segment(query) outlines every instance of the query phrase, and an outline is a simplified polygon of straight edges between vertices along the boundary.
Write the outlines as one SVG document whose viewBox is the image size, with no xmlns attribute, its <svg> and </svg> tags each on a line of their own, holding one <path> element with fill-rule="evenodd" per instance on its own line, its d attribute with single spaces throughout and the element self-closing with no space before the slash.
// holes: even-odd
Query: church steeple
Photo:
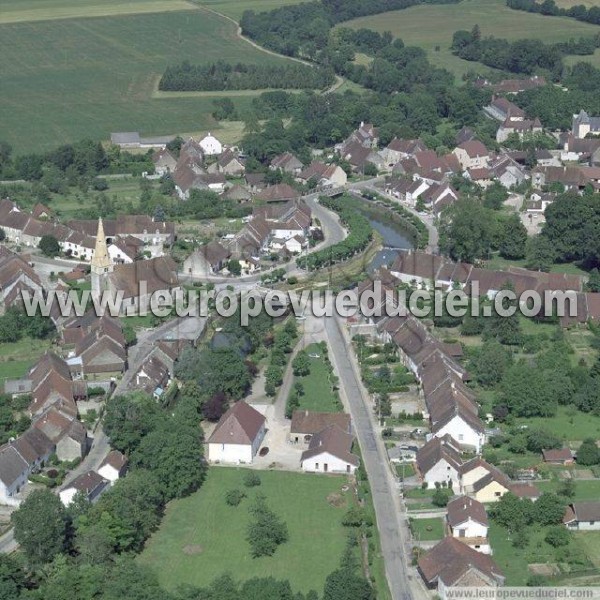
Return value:
<svg viewBox="0 0 600 600">
<path fill-rule="evenodd" d="M 103 291 L 108 288 L 108 274 L 113 272 L 113 265 L 108 253 L 102 218 L 99 218 L 95 247 L 92 257 L 91 264 L 91 279 L 92 297 L 99 299 Z"/>
</svg>

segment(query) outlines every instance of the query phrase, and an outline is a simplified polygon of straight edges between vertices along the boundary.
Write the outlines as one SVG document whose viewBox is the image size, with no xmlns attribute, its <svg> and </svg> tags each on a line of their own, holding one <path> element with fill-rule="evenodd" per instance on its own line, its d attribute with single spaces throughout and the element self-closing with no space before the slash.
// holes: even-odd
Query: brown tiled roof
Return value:
<svg viewBox="0 0 600 600">
<path fill-rule="evenodd" d="M 439 579 L 447 586 L 452 586 L 471 569 L 475 569 L 493 581 L 502 584 L 504 580 L 503 574 L 492 558 L 471 548 L 454 537 L 449 536 L 440 542 L 418 561 L 419 569 L 428 584 L 432 584 Z"/>
<path fill-rule="evenodd" d="M 54 448 L 53 442 L 41 431 L 35 428 L 30 428 L 12 443 L 13 446 L 24 460 L 31 466 L 45 456 L 51 453 Z"/>
<path fill-rule="evenodd" d="M 422 476 L 431 470 L 440 460 L 444 459 L 458 471 L 462 464 L 462 460 L 458 444 L 450 435 L 446 435 L 441 438 L 433 437 L 417 451 L 416 456 L 417 466 Z"/>
<path fill-rule="evenodd" d="M 563 519 L 563 522 L 567 523 L 574 520 L 582 522 L 600 521 L 600 502 L 595 502 L 589 501 L 587 502 L 578 502 L 570 504 Z"/>
<path fill-rule="evenodd" d="M 528 498 L 533 499 L 538 498 L 541 494 L 540 490 L 534 484 L 530 483 L 517 483 L 511 483 L 509 490 L 515 495 L 520 498 Z"/>
<path fill-rule="evenodd" d="M 100 487 L 105 487 L 109 482 L 101 476 L 95 471 L 89 471 L 81 475 L 80 475 L 63 488 L 66 489 L 73 489 L 84 493 L 89 496 L 93 492 Z"/>
<path fill-rule="evenodd" d="M 255 409 L 243 401 L 238 401 L 222 416 L 207 443 L 236 444 L 242 444 L 247 445 L 253 443 L 258 433 L 265 422 L 265 417 Z"/>
<path fill-rule="evenodd" d="M 139 283 L 144 280 L 147 285 L 147 293 L 150 294 L 160 290 L 171 289 L 178 285 L 177 270 L 177 265 L 170 256 L 164 256 L 141 261 L 136 261 L 129 264 L 115 265 L 114 271 L 110 276 L 115 288 L 124 291 L 124 298 L 138 297 L 139 292 Z"/>
<path fill-rule="evenodd" d="M 267 187 L 257 194 L 256 199 L 267 202 L 278 202 L 287 201 L 291 199 L 295 199 L 300 197 L 300 193 L 288 184 L 283 183 Z"/>
<path fill-rule="evenodd" d="M 317 434 L 313 435 L 309 443 L 309 448 L 301 454 L 301 463 L 305 460 L 319 455 L 323 453 L 328 453 L 347 463 L 358 466 L 359 462 L 359 458 L 351 452 L 354 436 L 345 432 L 335 424 L 331 424 Z"/>
<path fill-rule="evenodd" d="M 100 468 L 106 465 L 113 467 L 117 471 L 121 472 L 124 467 L 129 463 L 127 457 L 120 452 L 116 450 L 112 450 L 105 458 L 101 463 Z"/>
<path fill-rule="evenodd" d="M 560 462 L 573 460 L 573 455 L 570 448 L 566 448 L 554 449 L 543 449 L 542 452 L 543 458 L 545 462 Z"/>
<path fill-rule="evenodd" d="M 345 413 L 332 413 L 316 412 L 304 410 L 293 411 L 290 428 L 290 432 L 295 433 L 313 435 L 333 424 L 337 425 L 343 432 L 350 433 L 351 429 L 351 416 Z"/>
<path fill-rule="evenodd" d="M 472 158 L 476 157 L 480 157 L 489 156 L 489 151 L 483 143 L 478 140 L 469 140 L 459 145 L 458 147 L 466 152 L 468 156 Z"/>
<path fill-rule="evenodd" d="M 470 519 L 484 526 L 488 526 L 488 517 L 484 505 L 476 500 L 466 496 L 461 496 L 450 501 L 447 505 L 447 519 L 450 526 L 454 528 Z"/>
<path fill-rule="evenodd" d="M 0 447 L 0 479 L 5 486 L 10 486 L 25 473 L 28 471 L 29 466 L 25 460 L 20 455 L 14 447 L 10 443 Z"/>
</svg>

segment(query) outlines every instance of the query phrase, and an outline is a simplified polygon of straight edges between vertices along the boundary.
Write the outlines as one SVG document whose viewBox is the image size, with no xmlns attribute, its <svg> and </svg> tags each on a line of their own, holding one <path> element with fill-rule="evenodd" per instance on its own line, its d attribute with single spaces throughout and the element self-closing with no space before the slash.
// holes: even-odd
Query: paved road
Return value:
<svg viewBox="0 0 600 600">
<path fill-rule="evenodd" d="M 422 597 L 423 593 L 408 571 L 408 533 L 405 513 L 402 509 L 399 497 L 399 491 L 390 471 L 383 443 L 375 428 L 374 419 L 367 393 L 362 386 L 357 365 L 348 341 L 343 335 L 339 321 L 335 318 L 325 318 L 325 331 L 332 354 L 332 358 L 337 370 L 343 394 L 347 400 L 356 434 L 361 448 L 364 465 L 368 474 L 381 542 L 381 547 L 385 563 L 385 571 L 393 600 L 409 600 Z"/>
</svg>

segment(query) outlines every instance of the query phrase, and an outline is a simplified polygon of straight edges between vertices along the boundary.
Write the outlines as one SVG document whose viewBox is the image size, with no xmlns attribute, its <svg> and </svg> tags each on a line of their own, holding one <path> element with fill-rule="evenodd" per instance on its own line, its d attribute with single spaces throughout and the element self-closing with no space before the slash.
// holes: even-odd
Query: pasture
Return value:
<svg viewBox="0 0 600 600">
<path fill-rule="evenodd" d="M 141 563 L 152 567 L 164 587 L 171 590 L 182 584 L 205 586 L 222 573 L 229 571 L 238 580 L 271 576 L 278 579 L 288 579 L 294 591 L 322 590 L 326 576 L 338 566 L 346 541 L 346 533 L 341 523 L 352 494 L 340 490 L 347 480 L 343 477 L 322 476 L 287 472 L 260 471 L 261 486 L 253 488 L 245 488 L 242 482 L 246 469 L 222 467 L 211 467 L 206 481 L 198 492 L 187 498 L 170 502 L 159 530 L 151 537 L 139 559 Z M 257 492 L 265 495 L 267 504 L 287 525 L 290 539 L 278 548 L 272 557 L 251 558 L 249 545 L 245 538 L 250 515 L 248 510 Z M 225 492 L 235 488 L 243 490 L 248 496 L 236 507 L 228 506 L 225 501 Z"/>
<path fill-rule="evenodd" d="M 340 27 L 367 28 L 380 32 L 389 31 L 396 37 L 402 38 L 406 45 L 421 47 L 426 50 L 432 63 L 452 71 L 459 77 L 470 71 L 486 72 L 491 70 L 477 63 L 469 62 L 452 55 L 449 50 L 455 30 L 470 30 L 475 24 L 479 25 L 483 36 L 492 36 L 514 40 L 527 38 L 540 39 L 546 42 L 556 42 L 565 41 L 572 37 L 595 35 L 599 31 L 595 25 L 579 22 L 569 17 L 550 17 L 513 10 L 507 7 L 503 0 L 463 0 L 457 4 L 437 5 L 421 5 L 402 10 L 365 17 L 342 23 Z M 580 60 L 587 57 L 576 57 Z"/>
<path fill-rule="evenodd" d="M 10 142 L 16 153 L 47 150 L 60 144 L 86 138 L 106 140 L 112 131 L 139 131 L 143 135 L 164 135 L 181 132 L 217 131 L 220 126 L 212 117 L 214 96 L 171 98 L 153 98 L 156 82 L 167 65 L 187 60 L 191 62 L 222 60 L 231 62 L 274 63 L 286 60 L 263 52 L 237 37 L 235 24 L 202 8 L 169 12 L 92 18 L 22 22 L 0 25 L 0 64 L 3 98 L 0 119 L 3 125 L 0 138 Z M 253 95 L 233 96 L 234 104 L 242 114 L 250 105 Z"/>
</svg>

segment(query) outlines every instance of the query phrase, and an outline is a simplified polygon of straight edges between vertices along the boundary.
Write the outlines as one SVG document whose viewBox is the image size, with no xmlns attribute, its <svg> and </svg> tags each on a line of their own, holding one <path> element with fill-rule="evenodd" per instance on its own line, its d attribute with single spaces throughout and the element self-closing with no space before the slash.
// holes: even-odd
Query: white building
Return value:
<svg viewBox="0 0 600 600">
<path fill-rule="evenodd" d="M 61 490 L 59 494 L 60 499 L 64 506 L 68 507 L 72 502 L 77 493 L 83 493 L 90 502 L 95 502 L 99 497 L 109 486 L 109 481 L 104 478 L 94 471 L 88 471 L 75 479 Z"/>
<path fill-rule="evenodd" d="M 600 502 L 577 502 L 569 505 L 566 510 L 563 518 L 563 522 L 568 529 L 578 531 L 587 531 L 600 530 Z"/>
<path fill-rule="evenodd" d="M 264 416 L 245 402 L 239 400 L 222 416 L 208 441 L 208 458 L 210 462 L 237 464 L 250 464 L 258 451 L 266 432 L 266 420 Z"/>
<path fill-rule="evenodd" d="M 447 522 L 449 533 L 454 537 L 459 539 L 470 546 L 474 549 L 485 554 L 491 554 L 491 548 L 487 539 L 489 524 L 487 514 L 484 505 L 480 502 L 466 496 L 460 496 L 449 502 L 447 506 Z"/>
<path fill-rule="evenodd" d="M 309 472 L 332 473 L 354 473 L 359 464 L 359 458 L 351 452 L 354 436 L 345 432 L 337 424 L 333 424 L 312 436 L 307 450 L 302 453 L 301 460 L 302 471 Z"/>
<path fill-rule="evenodd" d="M 460 446 L 449 435 L 442 438 L 434 437 L 418 450 L 416 454 L 416 463 L 420 474 L 429 489 L 436 487 L 436 483 L 440 484 L 451 485 L 453 489 L 458 491 L 460 487 L 460 469 L 462 462 L 460 451 Z"/>
<path fill-rule="evenodd" d="M 223 151 L 223 147 L 220 141 L 209 132 L 206 136 L 199 141 L 200 146 L 205 155 L 209 156 L 214 155 L 220 155 Z"/>
<path fill-rule="evenodd" d="M 128 462 L 126 457 L 120 452 L 116 450 L 112 450 L 106 457 L 98 469 L 98 474 L 105 479 L 109 481 L 111 486 L 125 474 Z"/>
</svg>

